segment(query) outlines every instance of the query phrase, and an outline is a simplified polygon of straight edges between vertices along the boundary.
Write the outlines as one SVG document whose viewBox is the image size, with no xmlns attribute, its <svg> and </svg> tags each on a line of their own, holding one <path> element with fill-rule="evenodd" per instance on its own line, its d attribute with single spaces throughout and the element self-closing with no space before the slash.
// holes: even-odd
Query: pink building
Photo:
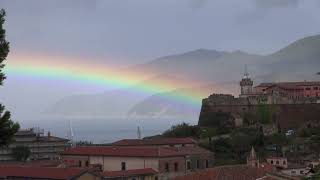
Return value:
<svg viewBox="0 0 320 180">
<path fill-rule="evenodd" d="M 288 167 L 288 165 L 287 158 L 283 157 L 269 157 L 266 159 L 268 163 L 276 167 L 284 168 L 284 169 Z"/>
<path fill-rule="evenodd" d="M 254 88 L 254 92 L 257 94 L 269 94 L 273 92 L 273 91 L 277 91 L 281 93 L 279 94 L 285 95 L 292 98 L 316 97 L 320 97 L 320 82 L 311 82 L 305 81 L 303 82 L 289 82 L 269 83 L 262 83 Z"/>
<path fill-rule="evenodd" d="M 95 165 L 100 165 L 102 170 L 110 173 L 120 171 L 127 171 L 141 169 L 152 169 L 157 172 L 157 177 L 160 179 L 165 179 L 174 177 L 180 175 L 184 175 L 197 170 L 209 168 L 213 166 L 213 153 L 202 148 L 198 147 L 148 147 L 144 146 L 136 147 L 106 146 L 92 147 L 78 147 L 67 150 L 61 155 L 63 160 L 68 166 L 87 167 Z"/>
</svg>

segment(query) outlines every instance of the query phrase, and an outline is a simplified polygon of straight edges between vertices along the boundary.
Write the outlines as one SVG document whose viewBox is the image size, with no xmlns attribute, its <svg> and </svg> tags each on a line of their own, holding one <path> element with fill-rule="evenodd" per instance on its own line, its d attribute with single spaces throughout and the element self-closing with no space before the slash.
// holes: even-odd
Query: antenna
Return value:
<svg viewBox="0 0 320 180">
<path fill-rule="evenodd" d="M 141 131 L 139 125 L 137 128 L 137 138 L 140 139 L 141 139 Z"/>
<path fill-rule="evenodd" d="M 249 72 L 248 74 L 247 64 L 245 64 L 245 67 L 244 78 L 249 78 Z"/>
<path fill-rule="evenodd" d="M 72 147 L 75 146 L 74 139 L 74 135 L 72 127 L 72 123 L 70 119 L 69 122 L 69 138 L 71 142 L 71 145 Z"/>
</svg>

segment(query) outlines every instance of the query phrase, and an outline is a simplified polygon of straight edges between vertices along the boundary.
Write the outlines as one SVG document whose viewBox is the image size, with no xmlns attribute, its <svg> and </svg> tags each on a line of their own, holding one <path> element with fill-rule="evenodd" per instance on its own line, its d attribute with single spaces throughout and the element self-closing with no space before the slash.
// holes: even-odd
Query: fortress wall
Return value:
<svg viewBox="0 0 320 180">
<path fill-rule="evenodd" d="M 279 124 L 282 129 L 286 129 L 297 128 L 310 124 L 320 124 L 320 103 L 308 104 L 273 104 L 265 105 L 269 108 L 272 108 L 273 115 L 275 119 Z M 200 119 L 212 113 L 219 112 L 227 112 L 237 116 L 244 114 L 246 112 L 250 112 L 254 113 L 259 105 L 214 105 L 204 102 L 202 106 L 200 114 Z"/>
</svg>

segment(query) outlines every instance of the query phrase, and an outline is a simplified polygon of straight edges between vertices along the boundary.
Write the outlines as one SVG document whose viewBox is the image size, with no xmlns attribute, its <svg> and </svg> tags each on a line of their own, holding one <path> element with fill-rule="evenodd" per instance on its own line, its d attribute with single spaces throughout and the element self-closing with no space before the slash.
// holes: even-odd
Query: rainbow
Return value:
<svg viewBox="0 0 320 180">
<path fill-rule="evenodd" d="M 128 87 L 145 80 L 148 75 L 137 72 L 133 72 L 121 70 L 117 67 L 113 66 L 107 66 L 99 64 L 94 64 L 82 63 L 84 62 L 88 62 L 88 60 L 70 58 L 68 57 L 33 55 L 27 54 L 29 55 L 11 55 L 7 58 L 8 60 L 4 70 L 7 76 L 13 76 L 32 77 L 50 79 L 54 79 L 72 81 L 77 81 L 82 83 L 91 84 L 102 86 L 109 88 L 123 88 Z M 191 91 L 187 91 L 183 93 L 164 93 L 164 98 L 193 106 L 198 107 L 204 97 L 207 96 L 207 92 L 203 90 L 193 90 Z M 173 80 L 168 82 L 167 80 L 165 81 L 160 81 L 144 83 L 138 86 L 133 86 L 135 91 L 142 93 L 167 92 L 180 87 L 181 82 Z"/>
</svg>

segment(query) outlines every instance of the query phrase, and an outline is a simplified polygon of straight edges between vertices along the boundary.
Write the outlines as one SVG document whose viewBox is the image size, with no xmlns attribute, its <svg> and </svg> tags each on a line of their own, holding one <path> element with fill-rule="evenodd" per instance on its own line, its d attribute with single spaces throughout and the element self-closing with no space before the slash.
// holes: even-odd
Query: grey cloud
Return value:
<svg viewBox="0 0 320 180">
<path fill-rule="evenodd" d="M 205 7 L 207 3 L 207 0 L 190 0 L 190 7 L 194 9 L 199 9 Z"/>
<path fill-rule="evenodd" d="M 255 5 L 260 8 L 271 8 L 288 7 L 297 7 L 299 5 L 300 1 L 301 0 L 253 0 L 255 1 Z"/>
</svg>

